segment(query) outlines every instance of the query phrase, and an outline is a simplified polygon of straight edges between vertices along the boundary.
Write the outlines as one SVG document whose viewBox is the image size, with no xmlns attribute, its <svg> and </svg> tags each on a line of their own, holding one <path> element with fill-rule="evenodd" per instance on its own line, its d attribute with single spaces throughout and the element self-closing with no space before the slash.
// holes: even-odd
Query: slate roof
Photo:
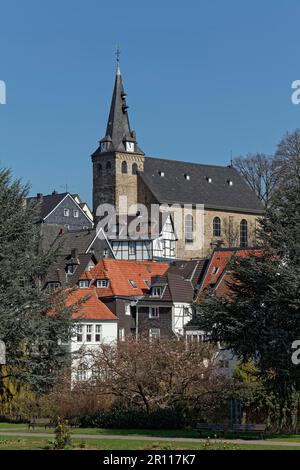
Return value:
<svg viewBox="0 0 300 470">
<path fill-rule="evenodd" d="M 150 157 L 145 157 L 144 171 L 138 173 L 140 177 L 149 188 L 159 203 L 203 204 L 208 209 L 221 209 L 230 211 L 245 212 L 256 214 L 262 214 L 265 209 L 255 194 L 250 188 L 237 170 L 230 166 L 227 167 L 184 162 Z M 164 176 L 159 176 L 162 171 Z M 211 183 L 207 180 L 211 177 Z M 190 179 L 185 179 L 187 175 Z M 232 181 L 232 186 L 228 183 Z"/>
<path fill-rule="evenodd" d="M 141 300 L 141 304 L 144 301 L 152 301 L 156 303 L 163 302 L 177 302 L 190 303 L 193 301 L 194 293 L 194 288 L 191 281 L 171 271 L 169 271 L 162 276 L 152 281 L 151 287 L 159 286 L 163 286 L 163 293 L 161 297 L 151 296 L 151 292 L 147 292 Z"/>
<path fill-rule="evenodd" d="M 104 250 L 107 250 L 107 257 L 113 257 L 113 253 L 112 253 L 109 245 L 105 239 L 98 238 L 97 237 L 95 241 L 96 233 L 96 229 L 81 230 L 73 231 L 63 231 L 61 228 L 57 233 L 56 237 L 49 240 L 50 242 L 48 248 L 58 249 L 60 254 L 69 254 L 72 249 L 76 249 L 80 253 L 86 253 L 89 248 L 94 249 L 95 255 L 99 258 L 103 256 Z M 47 230 L 43 230 L 45 236 L 47 236 Z M 94 244 L 91 246 L 92 242 Z M 44 246 L 46 245 L 44 242 Z M 53 238 L 52 232 L 51 233 Z"/>
<path fill-rule="evenodd" d="M 72 255 L 62 255 L 57 258 L 56 262 L 51 265 L 49 269 L 46 277 L 45 284 L 52 282 L 60 282 L 61 286 L 64 287 L 70 286 L 71 287 L 77 284 L 79 279 L 85 271 L 90 261 L 93 260 L 96 265 L 97 260 L 92 253 L 82 253 L 77 255 L 78 265 L 74 266 L 74 274 L 66 274 L 66 268 L 72 259 Z"/>
<path fill-rule="evenodd" d="M 140 154 L 144 154 L 137 144 L 135 133 L 131 130 L 129 121 L 128 110 L 127 112 L 128 107 L 126 103 L 126 94 L 124 91 L 119 65 L 118 65 L 117 69 L 109 116 L 105 136 L 100 142 L 100 144 L 105 141 L 108 147 L 106 151 L 119 151 L 126 152 L 125 141 L 132 142 L 134 143 L 134 152 Z M 101 148 L 99 147 L 95 154 L 101 152 Z"/>
<path fill-rule="evenodd" d="M 190 280 L 194 288 L 197 289 L 201 281 L 205 271 L 208 263 L 208 259 L 197 259 L 193 260 L 177 260 L 172 263 L 169 269 L 169 271 L 179 275 L 185 279 Z"/>
<path fill-rule="evenodd" d="M 29 201 L 33 201 L 40 202 L 40 220 L 44 220 L 55 208 L 69 193 L 54 193 L 50 195 L 41 195 L 40 199 L 37 197 L 30 197 L 26 199 Z"/>
</svg>

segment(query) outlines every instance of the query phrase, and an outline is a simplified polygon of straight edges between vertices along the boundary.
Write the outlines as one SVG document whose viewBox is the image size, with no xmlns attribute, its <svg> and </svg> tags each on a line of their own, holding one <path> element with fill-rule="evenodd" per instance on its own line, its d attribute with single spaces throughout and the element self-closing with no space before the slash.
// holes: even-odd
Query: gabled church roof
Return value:
<svg viewBox="0 0 300 470">
<path fill-rule="evenodd" d="M 137 145 L 135 132 L 131 130 L 129 121 L 128 108 L 126 101 L 126 94 L 123 86 L 119 63 L 117 60 L 117 68 L 113 93 L 105 137 L 100 142 L 100 148 L 94 153 L 116 151 L 126 152 L 126 141 L 134 143 L 134 153 L 144 155 L 143 151 Z M 106 143 L 106 149 L 102 151 L 101 146 L 102 143 Z"/>
<path fill-rule="evenodd" d="M 227 167 L 184 162 L 150 157 L 145 157 L 144 168 L 144 172 L 137 172 L 141 178 L 157 200 L 160 203 L 203 204 L 208 209 L 222 209 L 224 210 L 257 214 L 263 214 L 264 208 L 262 204 L 243 178 L 236 169 L 230 166 Z"/>
</svg>

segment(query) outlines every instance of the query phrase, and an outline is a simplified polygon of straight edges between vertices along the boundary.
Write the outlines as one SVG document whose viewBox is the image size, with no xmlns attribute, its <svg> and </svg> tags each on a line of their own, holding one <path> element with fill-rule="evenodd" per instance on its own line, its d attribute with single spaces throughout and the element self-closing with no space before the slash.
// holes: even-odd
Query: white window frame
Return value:
<svg viewBox="0 0 300 470">
<path fill-rule="evenodd" d="M 84 332 L 83 329 L 83 325 L 80 324 L 76 326 L 76 339 L 77 343 L 82 343 L 83 341 L 83 336 Z"/>
<path fill-rule="evenodd" d="M 58 282 L 50 282 L 47 284 L 47 288 L 50 289 L 57 289 L 61 287 L 60 283 Z"/>
<path fill-rule="evenodd" d="M 93 324 L 87 324 L 86 327 L 86 332 L 85 336 L 86 340 L 86 343 L 92 343 L 93 341 Z"/>
<path fill-rule="evenodd" d="M 149 318 L 153 319 L 156 318 L 156 319 L 160 317 L 160 308 L 158 307 L 149 307 Z"/>
<path fill-rule="evenodd" d="M 160 328 L 150 328 L 149 331 L 149 338 L 152 339 L 159 339 L 160 337 Z"/>
<path fill-rule="evenodd" d="M 96 324 L 95 327 L 95 342 L 97 342 L 97 343 L 102 341 L 102 325 L 100 324 Z"/>
<path fill-rule="evenodd" d="M 108 280 L 106 279 L 97 279 L 96 282 L 96 287 L 99 288 L 107 288 L 108 286 Z"/>
<path fill-rule="evenodd" d="M 152 287 L 151 290 L 151 295 L 149 296 L 154 297 L 161 297 L 163 293 L 163 287 L 161 286 L 155 286 L 157 287 Z"/>
<path fill-rule="evenodd" d="M 74 218 L 79 218 L 79 212 L 76 208 L 74 211 L 73 209 L 73 214 Z"/>
<path fill-rule="evenodd" d="M 64 215 L 65 217 L 69 217 L 70 213 L 70 210 L 66 208 L 64 210 Z"/>
</svg>

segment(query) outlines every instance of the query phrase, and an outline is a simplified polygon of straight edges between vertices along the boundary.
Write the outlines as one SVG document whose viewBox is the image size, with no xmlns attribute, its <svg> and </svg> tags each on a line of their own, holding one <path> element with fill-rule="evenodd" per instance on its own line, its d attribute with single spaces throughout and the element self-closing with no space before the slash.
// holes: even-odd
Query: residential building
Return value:
<svg viewBox="0 0 300 470">
<path fill-rule="evenodd" d="M 87 211 L 84 211 L 80 204 L 73 196 L 69 193 L 58 193 L 55 191 L 49 195 L 43 195 L 42 193 L 38 193 L 36 197 L 31 197 L 27 199 L 28 202 L 35 201 L 39 203 L 40 207 L 39 215 L 36 223 L 66 227 L 71 230 L 89 229 L 93 228 L 93 221 L 88 214 L 91 212 Z"/>
<path fill-rule="evenodd" d="M 101 259 L 94 268 L 90 270 L 89 275 L 92 279 L 90 281 L 90 286 L 95 288 L 99 299 L 118 317 L 119 323 L 119 339 L 124 340 L 128 334 L 135 334 L 136 326 L 135 322 L 136 316 L 136 308 L 137 302 L 150 288 L 153 277 L 162 275 L 169 269 L 169 263 L 164 263 L 147 261 L 132 261 L 109 259 Z M 79 280 L 85 280 L 84 275 Z"/>
</svg>

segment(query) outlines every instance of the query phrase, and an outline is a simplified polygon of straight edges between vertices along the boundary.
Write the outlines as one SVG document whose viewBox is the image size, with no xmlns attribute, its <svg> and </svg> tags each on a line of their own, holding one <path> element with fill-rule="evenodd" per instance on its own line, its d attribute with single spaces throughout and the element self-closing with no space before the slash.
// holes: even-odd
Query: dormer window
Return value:
<svg viewBox="0 0 300 470">
<path fill-rule="evenodd" d="M 212 275 L 216 275 L 218 273 L 219 269 L 219 267 L 214 267 L 212 271 Z"/>
<path fill-rule="evenodd" d="M 231 180 L 227 180 L 227 182 L 229 186 L 233 186 L 233 181 Z"/>
<path fill-rule="evenodd" d="M 80 280 L 79 283 L 79 288 L 89 288 L 89 281 L 87 280 Z"/>
<path fill-rule="evenodd" d="M 188 181 L 190 180 L 190 175 L 186 174 L 184 174 L 185 179 Z"/>
<path fill-rule="evenodd" d="M 158 173 L 160 177 L 164 177 L 165 175 L 166 174 L 162 171 L 159 171 Z"/>
<path fill-rule="evenodd" d="M 73 274 L 74 272 L 74 265 L 72 264 L 68 264 L 66 270 L 67 274 Z"/>
<path fill-rule="evenodd" d="M 132 142 L 126 141 L 126 151 L 128 152 L 132 152 L 130 153 L 134 152 L 134 142 Z"/>
<path fill-rule="evenodd" d="M 106 279 L 97 279 L 96 283 L 96 287 L 99 288 L 107 288 L 108 286 L 108 280 Z"/>
<path fill-rule="evenodd" d="M 152 287 L 151 292 L 151 296 L 154 297 L 161 297 L 162 293 L 162 289 L 163 290 L 161 286 L 156 286 L 158 287 Z"/>
<path fill-rule="evenodd" d="M 208 177 L 206 178 L 208 183 L 212 183 L 212 178 L 210 177 Z"/>
</svg>

